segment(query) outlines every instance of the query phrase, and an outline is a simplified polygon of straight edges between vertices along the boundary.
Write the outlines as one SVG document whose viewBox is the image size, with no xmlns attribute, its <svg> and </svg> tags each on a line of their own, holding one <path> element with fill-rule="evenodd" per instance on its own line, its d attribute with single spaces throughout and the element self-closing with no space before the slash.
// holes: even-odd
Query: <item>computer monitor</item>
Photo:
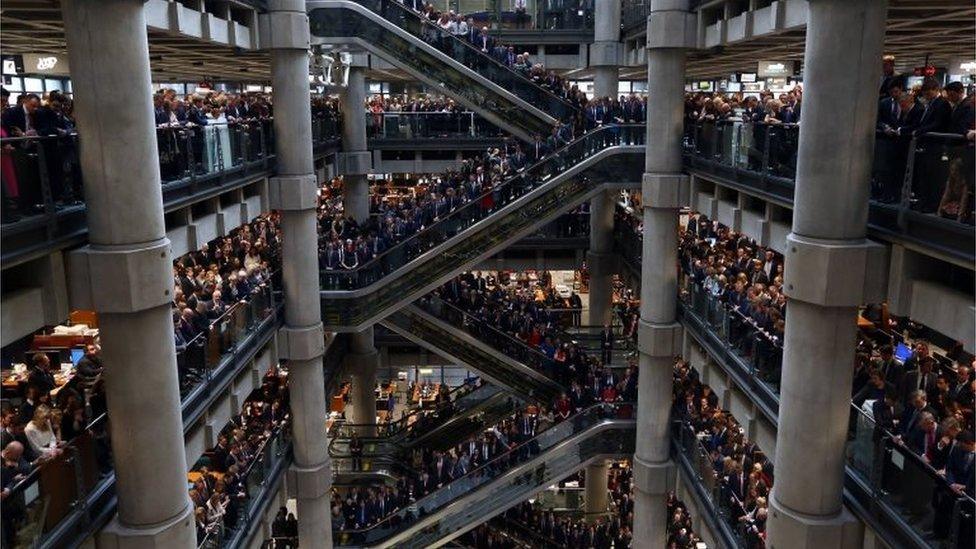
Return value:
<svg viewBox="0 0 976 549">
<path fill-rule="evenodd" d="M 72 348 L 70 351 L 71 361 L 73 365 L 77 366 L 78 363 L 85 354 L 85 350 L 80 348 Z"/>
<path fill-rule="evenodd" d="M 913 354 L 911 348 L 902 343 L 896 345 L 894 356 L 902 362 L 906 362 Z"/>
</svg>

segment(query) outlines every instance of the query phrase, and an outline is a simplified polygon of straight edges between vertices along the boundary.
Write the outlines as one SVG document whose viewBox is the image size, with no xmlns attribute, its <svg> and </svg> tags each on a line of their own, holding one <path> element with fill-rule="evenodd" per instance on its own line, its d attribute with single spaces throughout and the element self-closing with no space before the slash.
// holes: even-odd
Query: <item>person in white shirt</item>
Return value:
<svg viewBox="0 0 976 549">
<path fill-rule="evenodd" d="M 58 447 L 60 442 L 57 435 L 52 428 L 50 420 L 51 414 L 50 408 L 45 405 L 41 405 L 35 411 L 32 419 L 25 428 L 25 435 L 33 451 L 40 456 L 51 456 L 58 453 Z"/>
<path fill-rule="evenodd" d="M 458 37 L 465 37 L 468 33 L 469 30 L 468 25 L 464 20 L 462 16 L 458 15 L 455 20 L 456 26 L 453 32 L 454 35 Z"/>
</svg>

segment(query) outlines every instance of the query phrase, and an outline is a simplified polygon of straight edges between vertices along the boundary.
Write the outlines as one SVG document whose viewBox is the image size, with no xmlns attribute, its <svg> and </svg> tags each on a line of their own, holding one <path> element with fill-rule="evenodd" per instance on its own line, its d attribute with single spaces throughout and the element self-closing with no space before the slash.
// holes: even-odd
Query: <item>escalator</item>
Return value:
<svg viewBox="0 0 976 549">
<path fill-rule="evenodd" d="M 390 428 L 390 424 L 369 426 L 349 424 L 337 428 L 328 448 L 333 459 L 350 457 L 349 444 L 353 432 L 357 434 L 363 446 L 364 460 L 386 456 L 398 456 L 420 446 L 440 450 L 454 445 L 488 426 L 496 423 L 515 409 L 516 401 L 498 386 L 484 384 L 455 400 L 449 411 L 445 408 L 439 414 L 416 419 L 413 424 Z M 383 429 L 374 436 L 365 436 L 366 432 Z M 408 420 L 404 418 L 394 423 Z"/>
<path fill-rule="evenodd" d="M 458 272 L 469 269 L 566 212 L 605 190 L 630 188 L 639 184 L 643 170 L 643 126 L 622 125 L 604 127 L 588 133 L 450 213 L 428 227 L 353 270 L 341 271 L 322 271 L 320 280 L 323 320 L 327 331 L 356 331 L 376 322 L 446 282 Z"/>
<path fill-rule="evenodd" d="M 463 365 L 478 372 L 492 383 L 506 388 L 523 399 L 531 401 L 551 402 L 567 389 L 546 370 L 546 357 L 533 349 L 438 299 L 433 298 L 440 307 L 441 312 L 426 304 L 419 303 L 407 306 L 383 320 L 383 324 L 417 344 L 432 351 L 454 363 Z"/>
<path fill-rule="evenodd" d="M 578 112 L 574 106 L 518 73 L 466 40 L 457 38 L 395 0 L 316 0 L 307 2 L 312 43 L 330 48 L 351 48 L 368 51 L 395 65 L 415 78 L 453 98 L 501 128 L 529 142 L 535 133 L 545 137 L 559 120 L 571 120 Z"/>
<path fill-rule="evenodd" d="M 419 499 L 407 509 L 403 509 L 367 529 L 335 532 L 333 539 L 335 546 L 376 547 L 435 547 L 445 544 L 488 519 L 529 498 L 536 493 L 565 478 L 596 460 L 627 456 L 633 453 L 635 444 L 635 424 L 632 404 L 622 404 L 610 409 L 601 404 L 593 406 L 546 430 L 533 439 L 520 445 Z"/>
</svg>

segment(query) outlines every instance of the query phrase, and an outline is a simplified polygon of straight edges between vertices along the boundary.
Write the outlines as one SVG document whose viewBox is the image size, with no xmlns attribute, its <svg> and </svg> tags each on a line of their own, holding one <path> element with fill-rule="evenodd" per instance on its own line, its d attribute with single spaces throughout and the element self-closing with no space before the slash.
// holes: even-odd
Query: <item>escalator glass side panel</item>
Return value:
<svg viewBox="0 0 976 549">
<path fill-rule="evenodd" d="M 520 367 L 513 361 L 505 361 L 496 353 L 481 348 L 457 336 L 453 327 L 432 321 L 412 308 L 407 308 L 388 317 L 384 322 L 392 328 L 421 340 L 477 371 L 495 383 L 511 390 L 521 397 L 531 400 L 552 400 L 564 390 L 559 385 L 537 374 L 527 367 Z"/>
<path fill-rule="evenodd" d="M 534 134 L 548 135 L 554 122 L 550 119 L 529 115 L 525 105 L 515 96 L 487 81 L 483 85 L 469 73 L 425 46 L 422 39 L 415 35 L 424 33 L 418 21 L 407 19 L 404 24 L 416 23 L 416 28 L 397 26 L 408 31 L 407 37 L 386 27 L 378 15 L 356 10 L 354 4 L 348 2 L 346 7 L 312 9 L 309 14 L 311 35 L 322 38 L 356 38 L 362 40 L 365 46 L 412 70 L 415 76 L 443 90 L 446 94 L 454 97 L 494 123 L 527 140 Z"/>
<path fill-rule="evenodd" d="M 472 70 L 498 86 L 512 93 L 533 107 L 539 109 L 553 118 L 566 121 L 576 115 L 577 109 L 570 103 L 502 63 L 481 48 L 465 39 L 456 37 L 398 2 L 386 0 L 352 0 L 356 3 L 408 33 L 416 39 L 433 47 L 458 63 Z M 316 22 L 320 17 L 313 8 L 310 14 L 312 34 L 316 36 L 329 36 Z"/>
<path fill-rule="evenodd" d="M 408 509 L 404 509 L 368 529 L 337 532 L 334 537 L 335 545 L 378 546 L 426 546 L 432 541 L 405 539 L 429 529 L 430 521 L 436 519 L 435 529 L 439 536 L 435 541 L 466 526 L 452 518 L 461 513 L 469 520 L 467 509 L 476 505 L 485 507 L 478 513 L 490 513 L 497 505 L 499 512 L 525 498 L 523 490 L 534 490 L 569 475 L 591 460 L 604 455 L 627 455 L 634 451 L 634 420 L 619 417 L 632 417 L 634 409 L 631 402 L 614 406 L 594 405 L 547 429 L 543 433 L 420 499 Z"/>
<path fill-rule="evenodd" d="M 476 199 L 458 209 L 430 227 L 388 250 L 370 262 L 353 271 L 322 271 L 323 322 L 333 329 L 361 327 L 392 311 L 443 282 L 452 275 L 528 233 L 536 227 L 583 202 L 606 183 L 639 182 L 643 168 L 643 147 L 606 148 L 602 140 L 606 138 L 619 142 L 620 134 L 606 128 L 591 133 L 490 191 L 485 199 Z M 601 152 L 602 156 L 590 159 L 595 154 Z M 589 165 L 580 166 L 588 158 Z"/>
<path fill-rule="evenodd" d="M 445 450 L 466 439 L 471 435 L 493 424 L 514 412 L 517 401 L 506 393 L 499 393 L 464 413 L 455 415 L 435 428 L 416 431 L 416 437 L 407 440 L 403 443 L 409 447 L 421 445 L 436 450 Z"/>
</svg>

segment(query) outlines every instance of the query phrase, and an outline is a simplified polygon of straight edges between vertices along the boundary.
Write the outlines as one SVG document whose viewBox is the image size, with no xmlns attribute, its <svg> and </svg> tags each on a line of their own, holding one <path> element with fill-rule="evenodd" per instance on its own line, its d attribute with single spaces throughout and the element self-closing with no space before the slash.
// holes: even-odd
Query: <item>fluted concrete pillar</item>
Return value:
<svg viewBox="0 0 976 549">
<path fill-rule="evenodd" d="M 90 245 L 70 255 L 72 305 L 98 311 L 103 358 L 106 365 L 104 376 L 116 479 L 118 514 L 100 535 L 99 542 L 108 547 L 196 547 L 192 505 L 185 486 L 187 472 L 171 310 L 173 287 L 170 244 L 165 230 L 144 8 L 140 0 L 107 0 L 103 2 L 64 0 L 61 4 L 72 74 L 74 106 L 81 136 L 80 161 L 84 174 Z M 126 82 L 126 101 L 109 103 L 104 99 L 117 93 L 118 82 Z"/>
<path fill-rule="evenodd" d="M 883 0 L 810 0 L 805 49 L 805 79 L 812 83 L 804 92 L 803 119 L 800 132 L 792 233 L 787 238 L 785 261 L 785 290 L 790 299 L 787 315 L 775 461 L 777 478 L 770 499 L 768 538 L 770 548 L 857 547 L 862 539 L 862 525 L 842 507 L 845 446 L 850 409 L 851 365 L 854 361 L 857 309 L 864 295 L 869 246 L 865 240 L 868 209 L 868 185 L 873 157 L 876 93 L 885 28 L 886 4 Z M 842 65 L 847 69 L 840 75 L 835 68 Z"/>
<path fill-rule="evenodd" d="M 364 106 L 366 95 L 365 68 L 362 55 L 352 55 L 349 69 L 347 85 L 341 96 L 341 105 L 343 113 L 343 137 L 342 170 L 344 178 L 343 203 L 345 214 L 365 223 L 369 216 L 369 191 L 367 175 L 371 165 L 366 132 L 366 119 Z M 346 418 L 356 424 L 372 425 L 376 424 L 376 414 L 374 389 L 377 383 L 379 354 L 374 344 L 374 331 L 372 326 L 362 331 L 351 335 L 350 349 L 345 358 L 345 371 L 349 372 L 351 380 L 351 417 Z M 367 437 L 374 433 L 367 427 L 360 432 Z"/>
<path fill-rule="evenodd" d="M 317 182 L 313 164 L 308 55 L 309 29 L 304 0 L 272 0 L 269 4 L 272 82 L 274 92 L 276 149 L 279 173 L 270 180 L 272 207 L 280 210 L 283 238 L 282 261 L 285 307 L 285 326 L 279 335 L 280 354 L 288 360 L 292 422 L 294 463 L 289 472 L 296 490 L 299 537 L 303 546 L 331 548 L 332 544 L 330 503 L 331 471 L 324 426 L 327 411 L 324 389 L 325 384 L 322 360 L 325 339 L 321 317 L 317 255 Z"/>
<path fill-rule="evenodd" d="M 607 516 L 608 504 L 608 462 L 601 461 L 585 468 L 585 491 L 584 495 L 585 499 L 584 503 L 585 517 L 588 522 L 595 523 L 601 518 Z"/>
<path fill-rule="evenodd" d="M 656 548 L 665 546 L 667 533 L 665 494 L 674 484 L 674 467 L 669 458 L 669 437 L 673 357 L 680 352 L 680 326 L 676 323 L 678 210 L 683 204 L 688 177 L 682 174 L 681 149 L 685 63 L 685 49 L 693 43 L 695 18 L 688 10 L 688 0 L 652 0 L 648 23 L 648 96 L 652 98 L 653 108 L 648 111 L 645 169 L 642 184 L 643 226 L 643 255 L 641 275 L 641 316 L 638 329 L 639 369 L 637 439 L 634 463 L 635 488 L 634 547 Z"/>
<path fill-rule="evenodd" d="M 621 52 L 620 35 L 621 13 L 621 0 L 601 0 L 595 3 L 594 26 L 594 41 L 590 49 L 590 63 L 594 70 L 594 96 L 599 97 L 614 97 L 618 96 L 619 68 Z"/>
</svg>

